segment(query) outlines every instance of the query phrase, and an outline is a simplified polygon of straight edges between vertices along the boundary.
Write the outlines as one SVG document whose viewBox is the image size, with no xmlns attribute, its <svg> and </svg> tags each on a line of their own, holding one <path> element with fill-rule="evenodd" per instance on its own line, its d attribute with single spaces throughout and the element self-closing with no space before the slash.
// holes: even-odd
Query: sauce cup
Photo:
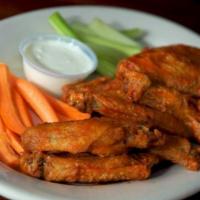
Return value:
<svg viewBox="0 0 200 200">
<path fill-rule="evenodd" d="M 22 55 L 23 65 L 24 72 L 27 79 L 43 88 L 52 93 L 56 95 L 61 95 L 61 89 L 64 84 L 70 84 L 85 79 L 89 75 L 95 71 L 97 66 L 97 58 L 95 54 L 88 46 L 77 40 L 69 37 L 54 35 L 56 34 L 40 34 L 38 35 L 34 35 L 26 38 L 20 43 L 19 48 L 20 54 Z M 61 69 L 59 65 L 63 65 Z M 66 57 L 65 54 L 65 49 L 66 51 Z M 66 64 L 66 70 L 65 67 L 65 62 Z"/>
</svg>

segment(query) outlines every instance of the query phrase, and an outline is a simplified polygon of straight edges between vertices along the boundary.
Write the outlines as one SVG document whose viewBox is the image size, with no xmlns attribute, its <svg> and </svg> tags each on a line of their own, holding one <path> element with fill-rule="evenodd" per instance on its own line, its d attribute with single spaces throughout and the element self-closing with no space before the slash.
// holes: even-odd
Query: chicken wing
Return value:
<svg viewBox="0 0 200 200">
<path fill-rule="evenodd" d="M 151 82 L 147 75 L 144 74 L 133 70 L 130 70 L 129 67 L 122 64 L 120 65 L 119 65 L 117 70 L 116 77 L 117 82 L 121 84 L 121 90 L 123 90 L 125 94 L 124 95 L 126 99 L 130 102 L 137 102 L 141 97 L 146 90 L 151 86 Z"/>
<path fill-rule="evenodd" d="M 117 119 L 118 120 L 126 120 L 131 122 L 135 122 L 150 123 L 154 126 L 162 129 L 174 134 L 177 134 L 186 137 L 190 137 L 186 126 L 179 120 L 172 116 L 167 113 L 163 113 L 141 105 L 131 103 L 127 101 L 127 97 L 121 87 L 123 85 L 117 80 L 111 80 L 103 78 L 96 79 L 95 85 L 93 80 L 85 83 L 64 86 L 63 100 L 67 102 L 67 103 L 76 107 L 82 111 L 87 112 L 96 112 L 108 117 Z"/>
<path fill-rule="evenodd" d="M 68 103 L 70 105 L 75 107 L 81 111 L 86 112 L 92 112 L 92 105 L 91 105 L 93 101 L 93 93 L 97 91 L 101 91 L 102 87 L 107 83 L 110 82 L 111 79 L 106 77 L 101 77 L 94 79 L 95 80 L 81 82 L 73 84 L 68 84 L 63 87 L 63 94 L 62 99 Z"/>
<path fill-rule="evenodd" d="M 169 132 L 169 133 L 178 135 L 186 137 L 190 137 L 191 136 L 189 132 L 187 127 L 179 120 L 171 115 L 167 113 L 163 113 L 144 106 L 138 104 L 134 104 L 126 102 L 123 100 L 119 98 L 112 98 L 111 96 L 105 95 L 100 95 L 96 94 L 95 93 L 94 98 L 93 110 L 105 116 L 116 119 L 121 120 L 126 120 L 132 122 L 136 122 L 149 123 L 156 127 Z"/>
<path fill-rule="evenodd" d="M 191 47 L 186 45 L 172 45 L 170 46 L 148 49 L 139 54 L 133 56 L 129 58 L 124 60 L 119 64 L 120 68 L 127 68 L 127 70 L 141 72 L 147 75 L 154 82 L 163 84 L 167 86 L 178 90 L 182 92 L 197 96 L 200 96 L 200 48 Z"/>
<path fill-rule="evenodd" d="M 34 127 L 28 129 L 22 136 L 22 143 L 25 149 L 32 152 L 37 151 L 65 152 L 69 152 L 73 154 L 84 152 L 89 152 L 101 156 L 105 156 L 118 154 L 126 152 L 127 148 L 145 148 L 159 145 L 163 145 L 165 142 L 165 135 L 156 129 L 150 131 L 149 127 L 144 125 L 138 124 L 130 124 L 123 122 L 114 122 L 113 120 L 104 118 L 93 118 L 88 120 L 69 122 L 54 123 L 48 124 L 44 124 Z"/>
<path fill-rule="evenodd" d="M 173 115 L 174 116 L 180 120 L 187 126 L 191 133 L 194 138 L 199 142 L 200 142 L 200 126 L 199 115 L 193 108 L 188 105 L 188 101 L 186 97 L 180 93 L 178 91 L 161 86 L 153 86 L 155 87 L 150 87 L 144 94 L 140 100 L 139 102 L 145 105 L 158 110 L 162 112 L 166 112 Z"/>
<path fill-rule="evenodd" d="M 174 163 L 179 164 L 185 167 L 190 170 L 196 171 L 200 169 L 200 155 L 197 147 L 192 146 L 190 142 L 185 138 L 183 138 L 175 136 L 169 136 L 169 134 L 166 138 L 166 143 L 163 145 L 159 147 L 152 148 L 151 147 L 150 152 L 166 160 L 172 161 Z"/>
<path fill-rule="evenodd" d="M 124 155 L 102 158 L 94 156 L 62 156 L 49 155 L 41 153 L 31 153 L 33 154 L 25 153 L 21 158 L 20 165 L 21 171 L 29 175 L 34 177 L 43 178 L 48 181 L 61 182 L 71 182 L 93 183 L 114 181 L 135 180 L 142 180 L 148 178 L 150 175 L 151 170 L 151 166 L 157 163 L 158 159 L 156 156 L 149 154 L 139 156 L 139 154 L 136 158 L 126 155 Z"/>
<path fill-rule="evenodd" d="M 189 106 L 188 100 L 190 99 L 188 95 L 181 94 L 180 92 L 174 89 L 159 85 L 151 84 L 146 82 L 147 79 L 144 74 L 135 71 L 125 67 L 121 66 L 118 70 L 117 77 L 122 84 L 126 88 L 122 90 L 127 94 L 129 101 L 137 101 L 137 103 L 150 107 L 164 113 L 168 113 L 172 115 L 181 121 L 188 128 L 188 132 L 190 132 L 191 137 L 195 138 L 200 143 L 200 119 L 199 115 L 193 107 Z M 134 82 L 138 87 L 136 91 L 134 87 Z M 132 91 L 131 93 L 128 91 Z M 197 105 L 199 104 L 195 102 Z"/>
</svg>

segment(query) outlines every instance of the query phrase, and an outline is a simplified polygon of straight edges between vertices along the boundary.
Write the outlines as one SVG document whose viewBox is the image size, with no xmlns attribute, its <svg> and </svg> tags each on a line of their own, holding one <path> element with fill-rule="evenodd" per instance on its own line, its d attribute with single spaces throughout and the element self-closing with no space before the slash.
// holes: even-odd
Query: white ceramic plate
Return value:
<svg viewBox="0 0 200 200">
<path fill-rule="evenodd" d="M 131 199 L 140 200 L 163 200 L 182 199 L 200 190 L 200 172 L 190 172 L 178 166 L 173 166 L 157 173 L 151 179 L 144 181 L 139 181 L 100 185 L 66 185 L 46 182 L 29 177 L 0 164 L 0 194 L 11 199 L 18 200 L 106 200 L 127 200 Z M 40 10 L 9 18 L 0 22 L 0 61 L 8 63 L 14 72 L 19 75 L 23 75 L 22 70 L 21 58 L 18 52 L 18 47 L 19 43 L 24 37 L 34 33 L 39 33 L 44 32 L 49 33 L 53 31 L 47 22 L 47 18 L 52 12 L 57 10 L 61 12 L 63 16 L 70 20 L 78 18 L 85 22 L 89 21 L 94 17 L 99 17 L 109 23 L 126 28 L 133 27 L 138 27 L 147 31 L 146 41 L 152 46 L 156 46 L 177 43 L 184 43 L 200 47 L 200 37 L 193 32 L 179 25 L 159 17 L 137 11 L 117 8 L 107 7 L 80 6 L 74 7 L 61 7 L 50 9 Z"/>
</svg>

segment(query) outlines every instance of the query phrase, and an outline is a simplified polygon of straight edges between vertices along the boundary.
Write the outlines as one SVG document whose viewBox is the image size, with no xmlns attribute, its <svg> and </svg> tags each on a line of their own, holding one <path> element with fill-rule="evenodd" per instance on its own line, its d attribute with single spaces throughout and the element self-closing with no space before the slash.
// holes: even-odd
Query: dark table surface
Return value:
<svg viewBox="0 0 200 200">
<path fill-rule="evenodd" d="M 89 4 L 96 5 L 106 5 L 123 7 L 135 9 L 140 10 L 158 15 L 170 19 L 179 23 L 195 31 L 200 34 L 200 0 L 131 0 L 125 0 L 121 1 L 113 0 L 87 0 L 89 1 L 83 0 L 27 0 L 0 0 L 0 19 L 1 19 L 25 12 L 37 9 L 50 7 L 57 6 L 78 5 L 82 4 L 83 5 Z M 200 193 L 186 199 L 184 200 L 200 200 Z M 0 200 L 6 200 L 2 197 L 0 197 Z"/>
</svg>

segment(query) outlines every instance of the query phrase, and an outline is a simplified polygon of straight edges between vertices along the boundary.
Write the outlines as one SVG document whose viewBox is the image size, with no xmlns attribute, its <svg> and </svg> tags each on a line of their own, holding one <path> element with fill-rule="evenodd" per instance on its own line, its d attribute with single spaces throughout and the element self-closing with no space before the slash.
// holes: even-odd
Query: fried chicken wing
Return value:
<svg viewBox="0 0 200 200">
<path fill-rule="evenodd" d="M 179 120 L 171 115 L 167 113 L 163 113 L 152 109 L 138 104 L 134 104 L 126 102 L 125 102 L 119 98 L 113 98 L 107 95 L 100 95 L 96 94 L 93 106 L 93 110 L 105 116 L 116 119 L 121 120 L 126 120 L 131 122 L 135 122 L 149 123 L 156 127 L 160 128 L 173 134 L 174 134 L 186 137 L 190 137 L 189 131 L 188 130 L 186 126 Z"/>
<path fill-rule="evenodd" d="M 42 178 L 49 181 L 60 182 L 72 182 L 93 183 L 114 181 L 135 180 L 142 180 L 147 178 L 150 176 L 151 166 L 158 162 L 158 158 L 150 154 L 142 155 L 136 158 L 126 155 L 124 155 L 102 158 L 94 156 L 70 156 L 60 157 L 62 156 L 49 155 L 41 153 L 31 153 L 33 154 L 25 153 L 21 158 L 20 165 L 21 171 L 31 176 Z"/>
<path fill-rule="evenodd" d="M 126 66 L 121 64 L 118 67 L 116 75 L 116 82 L 120 83 L 121 84 L 121 88 L 124 92 L 125 93 L 124 95 L 127 100 L 131 102 L 137 102 L 141 97 L 146 90 L 150 87 L 151 83 L 150 78 L 149 80 L 148 76 L 143 73 L 138 72 L 133 70 L 131 70 Z"/>
<path fill-rule="evenodd" d="M 148 49 L 141 53 L 124 60 L 120 64 L 120 68 L 125 68 L 131 71 L 135 71 L 143 73 L 147 75 L 153 81 L 167 86 L 178 90 L 182 92 L 197 96 L 200 96 L 200 48 L 191 47 L 186 45 L 170 45 L 170 46 Z"/>
<path fill-rule="evenodd" d="M 137 180 L 147 179 L 151 173 L 151 168 L 160 161 L 167 160 L 180 165 L 190 170 L 195 171 L 200 170 L 200 146 L 188 140 L 193 139 L 200 143 L 200 49 L 184 45 L 172 45 L 163 47 L 146 49 L 141 53 L 128 58 L 121 61 L 118 66 L 115 78 L 100 77 L 93 80 L 64 85 L 62 100 L 81 111 L 90 113 L 92 118 L 84 120 L 50 123 L 43 124 L 33 127 L 28 128 L 21 136 L 21 141 L 25 151 L 20 158 L 20 167 L 21 171 L 31 176 L 54 182 L 72 183 L 76 182 L 83 183 L 101 183 L 114 181 Z"/>
<path fill-rule="evenodd" d="M 144 86 L 146 82 L 146 78 L 145 75 L 139 72 L 136 72 L 127 68 L 120 66 L 118 70 L 118 79 L 123 83 L 120 83 L 126 87 L 122 90 L 128 95 L 128 100 L 132 101 L 137 101 L 137 103 L 150 107 L 159 111 L 165 113 L 172 115 L 181 121 L 188 128 L 188 132 L 190 136 L 194 138 L 200 143 L 200 118 L 198 113 L 193 107 L 189 106 L 188 100 L 189 100 L 191 96 L 185 95 L 174 89 L 164 86 L 155 84 L 152 85 L 147 83 L 145 88 Z M 133 86 L 135 81 L 135 86 L 142 85 L 135 90 Z M 134 92 L 129 93 L 129 90 Z M 198 100 L 195 104 L 198 105 Z M 137 96 L 139 98 L 134 98 Z"/>
<path fill-rule="evenodd" d="M 22 136 L 22 143 L 25 149 L 32 152 L 37 151 L 65 152 L 69 152 L 73 154 L 84 152 L 89 152 L 101 156 L 105 156 L 118 154 L 126 152 L 128 148 L 145 148 L 159 145 L 163 145 L 165 141 L 165 135 L 156 129 L 150 130 L 148 126 L 137 124 L 130 124 L 123 122 L 114 122 L 113 120 L 104 118 L 93 118 L 88 120 L 69 122 L 54 123 L 48 124 L 44 124 L 34 127 L 28 129 Z"/>
<path fill-rule="evenodd" d="M 101 91 L 102 87 L 108 82 L 110 81 L 110 78 L 104 77 L 100 77 L 95 79 L 94 80 L 81 82 L 73 84 L 68 84 L 63 87 L 63 97 L 62 95 L 63 100 L 67 102 L 70 105 L 75 107 L 81 111 L 88 112 L 92 112 L 92 105 L 91 105 L 93 97 L 92 94 L 96 91 Z"/>
<path fill-rule="evenodd" d="M 166 112 L 173 115 L 174 116 L 179 119 L 187 126 L 190 131 L 192 136 L 199 142 L 200 142 L 200 126 L 199 115 L 193 108 L 188 105 L 188 101 L 187 99 L 184 95 L 173 89 L 171 89 L 161 86 L 154 86 L 156 87 L 151 87 L 146 91 L 142 97 L 139 102 L 150 107 L 158 110 L 162 112 Z"/>
<path fill-rule="evenodd" d="M 200 169 L 200 155 L 197 147 L 193 147 L 189 141 L 185 138 L 183 138 L 175 136 L 169 136 L 169 134 L 166 138 L 166 143 L 163 145 L 159 147 L 152 148 L 151 147 L 150 152 L 155 154 L 166 160 L 172 161 L 174 163 L 179 164 L 185 167 L 190 170 L 196 171 Z"/>
<path fill-rule="evenodd" d="M 169 114 L 160 112 L 144 106 L 132 103 L 127 101 L 127 97 L 121 87 L 123 85 L 117 80 L 111 80 L 107 79 L 104 83 L 105 78 L 100 78 L 100 80 L 96 79 L 94 88 L 94 81 L 89 81 L 84 84 L 77 84 L 65 86 L 64 89 L 63 100 L 69 104 L 75 106 L 82 111 L 86 112 L 88 111 L 92 112 L 97 112 L 105 116 L 119 120 L 125 120 L 133 122 L 151 123 L 154 126 L 162 129 L 174 134 L 177 134 L 182 136 L 189 137 L 188 131 L 186 126 L 179 120 Z M 78 98 L 81 96 L 83 98 Z M 82 105 L 80 109 L 80 105 Z M 95 89 L 98 88 L 98 90 Z"/>
</svg>

